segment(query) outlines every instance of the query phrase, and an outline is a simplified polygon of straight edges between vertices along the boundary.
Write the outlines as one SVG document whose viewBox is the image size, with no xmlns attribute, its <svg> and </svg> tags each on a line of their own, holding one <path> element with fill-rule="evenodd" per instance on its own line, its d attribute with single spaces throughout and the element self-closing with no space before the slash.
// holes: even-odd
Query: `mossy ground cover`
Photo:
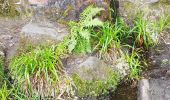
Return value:
<svg viewBox="0 0 170 100">
<path fill-rule="evenodd" d="M 14 4 L 14 0 L 0 0 L 0 16 L 3 17 L 14 17 L 19 15 L 19 12 L 17 11 L 15 6 L 17 5 Z"/>
<path fill-rule="evenodd" d="M 80 78 L 77 74 L 75 74 L 72 76 L 73 80 L 78 92 L 77 91 L 77 95 L 80 97 L 89 96 L 98 96 L 99 94 L 106 95 L 107 95 L 109 89 L 111 89 L 115 90 L 120 80 L 120 75 L 112 70 L 110 70 L 109 72 L 108 70 L 109 76 L 107 76 L 107 80 L 84 80 Z"/>
</svg>

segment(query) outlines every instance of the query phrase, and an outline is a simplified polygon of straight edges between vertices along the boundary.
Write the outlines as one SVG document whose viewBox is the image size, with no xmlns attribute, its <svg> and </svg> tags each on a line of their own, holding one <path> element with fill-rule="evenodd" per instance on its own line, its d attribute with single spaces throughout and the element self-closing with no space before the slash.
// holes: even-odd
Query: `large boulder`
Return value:
<svg viewBox="0 0 170 100">
<path fill-rule="evenodd" d="M 125 70 L 129 67 L 128 66 L 126 63 L 127 62 L 116 62 L 114 63 L 115 65 L 110 64 L 94 56 L 82 56 L 76 57 L 78 56 L 73 56 L 69 58 L 65 61 L 65 64 L 67 65 L 64 65 L 69 76 L 72 77 L 73 80 L 75 84 L 75 86 L 77 90 L 77 95 L 81 97 L 88 96 L 86 95 L 94 96 L 99 95 L 102 91 L 104 95 L 105 93 L 108 89 L 110 89 L 114 90 L 122 78 L 124 78 L 126 74 L 127 75 Z M 125 66 L 126 68 L 124 68 Z"/>
<path fill-rule="evenodd" d="M 170 12 L 170 1 L 166 0 L 119 0 L 119 11 L 122 17 L 123 15 L 126 18 L 133 19 L 139 11 L 142 11 L 144 15 L 145 18 L 149 18 L 150 20 L 154 20 L 158 17 L 165 16 L 169 14 Z"/>
<path fill-rule="evenodd" d="M 32 22 L 28 23 L 23 27 L 22 28 L 20 34 L 21 38 L 27 41 L 28 43 L 28 41 L 36 45 L 37 44 L 42 44 L 50 42 L 58 42 L 63 40 L 63 38 L 69 34 L 68 29 L 66 26 L 58 23 L 51 23 L 47 21 L 42 21 L 41 23 L 37 22 Z"/>
<path fill-rule="evenodd" d="M 92 57 L 86 57 L 78 58 L 80 57 L 70 60 L 67 61 L 67 67 L 69 68 L 68 71 L 69 74 L 77 74 L 82 78 L 80 79 L 89 80 L 106 80 L 108 78 L 109 72 L 108 74 L 109 70 L 114 70 L 110 67 L 112 66 L 107 65 L 104 61 L 100 60 L 96 57 L 90 56 Z"/>
<path fill-rule="evenodd" d="M 101 12 L 103 13 L 102 16 L 103 19 L 108 18 L 109 14 L 108 9 L 109 11 L 110 4 L 110 0 L 41 0 L 43 1 L 37 0 L 28 0 L 31 7 L 35 9 L 34 11 L 36 15 L 39 11 L 43 12 L 44 16 L 49 19 L 52 20 L 62 19 L 67 20 L 78 20 L 80 14 L 87 6 L 92 4 L 97 6 L 100 7 L 105 8 L 105 11 Z M 38 12 L 37 10 L 38 7 Z"/>
</svg>

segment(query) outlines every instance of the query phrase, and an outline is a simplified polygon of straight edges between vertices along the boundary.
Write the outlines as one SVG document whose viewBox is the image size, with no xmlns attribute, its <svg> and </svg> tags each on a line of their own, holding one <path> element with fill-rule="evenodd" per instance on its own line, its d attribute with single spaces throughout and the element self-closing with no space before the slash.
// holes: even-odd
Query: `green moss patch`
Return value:
<svg viewBox="0 0 170 100">
<path fill-rule="evenodd" d="M 19 15 L 19 12 L 17 11 L 13 0 L 0 0 L 0 16 L 5 17 L 3 16 L 13 17 Z"/>
<path fill-rule="evenodd" d="M 120 80 L 120 78 L 119 74 L 113 71 L 111 71 L 107 73 L 111 73 L 110 74 L 107 79 L 108 80 L 84 80 L 80 78 L 77 74 L 73 74 L 73 76 L 72 77 L 76 87 L 77 91 L 77 95 L 81 97 L 88 96 L 88 95 L 93 96 L 97 96 L 101 93 L 103 94 L 107 94 L 108 89 L 112 89 L 114 90 L 118 84 Z"/>
</svg>

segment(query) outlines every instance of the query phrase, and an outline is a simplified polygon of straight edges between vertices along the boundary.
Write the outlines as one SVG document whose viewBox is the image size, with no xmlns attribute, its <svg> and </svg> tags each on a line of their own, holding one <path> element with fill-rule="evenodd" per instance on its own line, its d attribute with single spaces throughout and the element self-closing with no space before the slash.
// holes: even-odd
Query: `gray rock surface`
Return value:
<svg viewBox="0 0 170 100">
<path fill-rule="evenodd" d="M 139 13 L 141 10 L 143 13 L 145 18 L 150 20 L 150 21 L 158 19 L 156 18 L 158 17 L 167 16 L 170 12 L 170 2 L 166 0 L 119 0 L 120 4 L 119 2 L 119 10 L 120 14 L 126 18 L 130 19 L 130 20 L 134 18 L 138 12 Z"/>
<path fill-rule="evenodd" d="M 35 42 L 37 41 L 41 41 L 41 42 L 45 41 L 47 42 L 48 40 L 61 41 L 64 37 L 68 35 L 69 33 L 67 29 L 68 28 L 63 25 L 56 23 L 58 24 L 54 24 L 45 22 L 43 24 L 41 23 L 29 23 L 24 26 L 21 31 L 21 35 L 27 37 L 27 39 L 34 40 Z"/>
<path fill-rule="evenodd" d="M 138 100 L 150 100 L 150 99 L 149 95 L 150 97 L 149 92 L 149 80 L 147 79 L 142 79 L 141 81 L 140 79 L 139 86 L 138 91 L 139 89 L 138 93 L 139 92 Z"/>
<path fill-rule="evenodd" d="M 114 63 L 114 65 L 110 64 L 107 63 L 94 56 L 84 56 L 80 57 L 77 56 L 73 57 L 67 59 L 65 67 L 67 71 L 70 76 L 73 74 L 78 74 L 82 79 L 89 80 L 106 80 L 109 74 L 108 72 L 112 71 L 111 70 L 116 72 L 121 76 L 119 77 L 124 78 L 128 73 L 129 67 L 128 69 L 128 64 L 122 60 L 120 60 Z"/>
<path fill-rule="evenodd" d="M 69 59 L 67 62 L 67 67 L 66 65 L 67 71 L 70 75 L 74 74 L 78 74 L 79 75 L 81 79 L 88 80 L 104 80 L 108 77 L 109 73 L 108 73 L 110 69 L 111 71 L 111 67 L 105 63 L 101 60 L 100 60 L 96 57 L 91 56 L 89 57 L 85 57 Z"/>
<path fill-rule="evenodd" d="M 140 81 L 139 87 L 140 89 L 139 94 L 140 94 L 138 98 L 138 100 L 170 100 L 170 79 L 152 79 L 146 80 L 148 79 L 144 79 Z"/>
<path fill-rule="evenodd" d="M 63 20 L 78 20 L 79 18 L 80 13 L 84 10 L 87 6 L 92 4 L 97 6 L 100 7 L 105 8 L 105 11 L 102 12 L 102 18 L 104 19 L 109 17 L 109 13 L 108 12 L 110 5 L 110 0 L 29 0 L 29 2 L 25 2 L 21 4 L 22 6 L 22 8 L 20 8 L 21 12 L 24 7 L 29 8 L 27 9 L 32 9 L 33 14 L 34 13 L 33 17 L 35 15 L 39 12 L 43 12 L 44 16 L 45 17 L 49 20 L 55 21 L 60 19 Z M 36 10 L 38 7 L 38 11 Z M 30 7 L 27 6 L 31 5 L 30 6 Z"/>
<path fill-rule="evenodd" d="M 140 80 L 139 83 L 138 91 L 139 93 L 138 100 L 170 100 L 170 46 L 169 42 L 170 38 L 169 39 L 170 33 L 169 35 L 170 31 L 168 29 L 167 32 L 163 32 L 161 35 L 160 41 L 157 47 L 151 49 L 149 54 L 150 54 L 149 56 L 151 60 L 152 66 L 153 66 L 151 70 L 149 70 L 146 72 L 145 73 L 147 79 Z"/>
<path fill-rule="evenodd" d="M 0 49 L 1 53 L 3 50 L 3 55 L 4 55 L 6 60 L 8 60 L 12 58 L 15 54 L 17 49 L 18 49 L 19 45 L 19 37 L 15 34 L 19 33 L 21 28 L 25 22 L 25 21 L 14 20 L 10 20 L 0 19 Z"/>
</svg>

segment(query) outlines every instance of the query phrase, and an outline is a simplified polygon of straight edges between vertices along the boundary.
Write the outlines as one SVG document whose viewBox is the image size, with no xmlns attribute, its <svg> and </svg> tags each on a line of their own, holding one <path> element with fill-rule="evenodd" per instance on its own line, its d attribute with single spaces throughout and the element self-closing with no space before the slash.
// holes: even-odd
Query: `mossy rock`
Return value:
<svg viewBox="0 0 170 100">
<path fill-rule="evenodd" d="M 114 90 L 119 82 L 121 78 L 121 75 L 117 72 L 108 64 L 96 57 L 92 56 L 88 57 L 82 57 L 72 58 L 71 60 L 67 60 L 67 62 L 71 62 L 67 65 L 68 70 L 66 71 L 69 73 L 73 80 L 73 82 L 75 85 L 77 91 L 76 95 L 80 97 L 93 96 L 97 96 L 100 94 L 107 94 L 108 89 L 112 89 Z M 68 68 L 69 67 L 71 68 Z"/>
<path fill-rule="evenodd" d="M 107 77 L 107 80 L 88 80 L 80 79 L 82 78 L 77 75 L 78 74 L 73 74 L 73 76 L 72 77 L 77 90 L 77 96 L 81 97 L 92 96 L 99 96 L 100 94 L 105 95 L 107 95 L 108 91 L 108 90 L 113 89 L 111 90 L 115 90 L 116 87 L 120 81 L 120 79 L 119 74 L 110 70 L 111 71 L 107 73 L 111 74 Z"/>
</svg>

